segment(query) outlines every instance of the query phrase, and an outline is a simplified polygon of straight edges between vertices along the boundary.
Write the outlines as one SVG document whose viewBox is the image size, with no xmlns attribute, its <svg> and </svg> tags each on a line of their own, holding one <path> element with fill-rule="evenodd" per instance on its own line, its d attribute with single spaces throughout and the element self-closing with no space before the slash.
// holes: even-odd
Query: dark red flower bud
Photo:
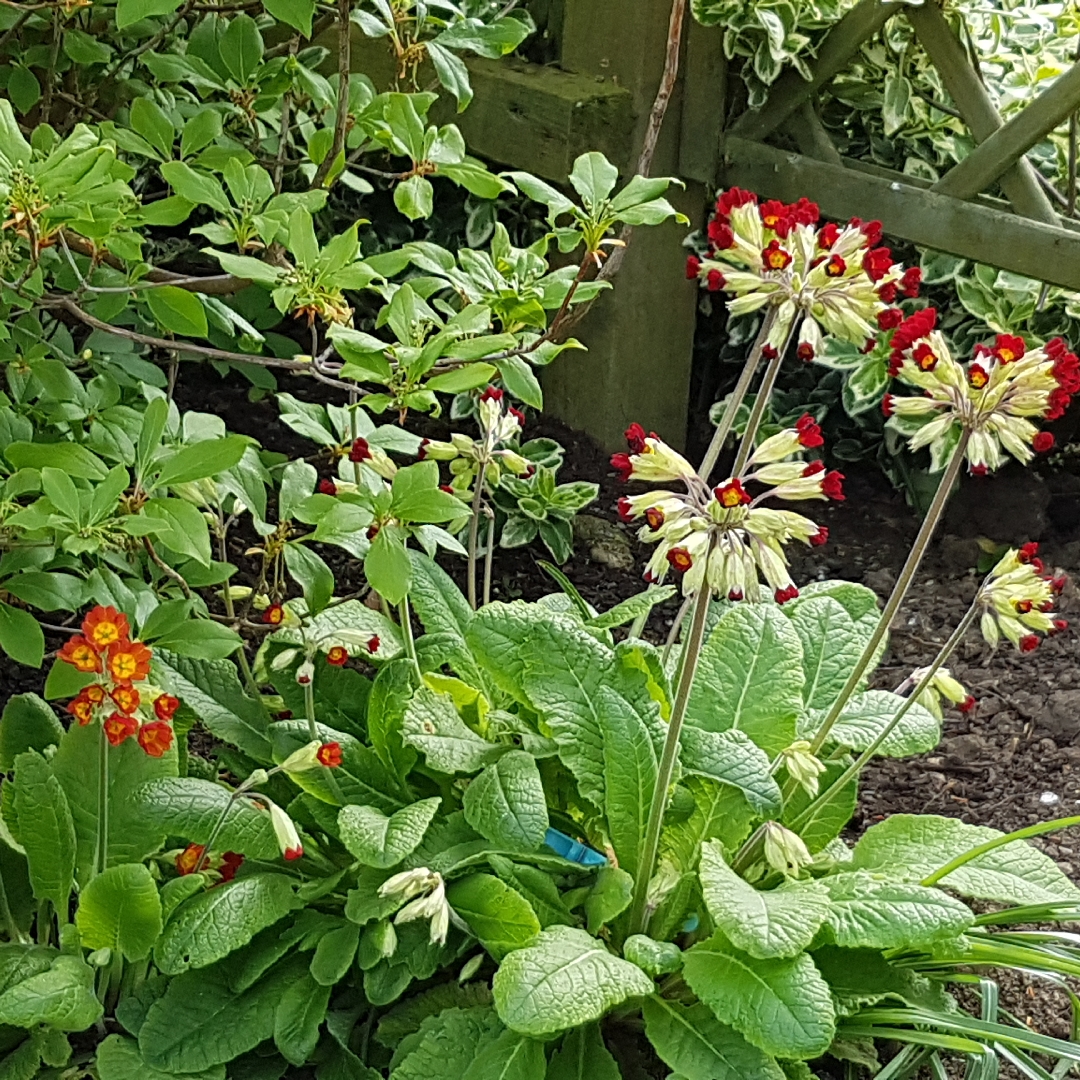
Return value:
<svg viewBox="0 0 1080 1080">
<path fill-rule="evenodd" d="M 349 461 L 356 463 L 371 459 L 372 455 L 367 440 L 361 437 L 354 440 L 351 446 L 349 454 Z"/>
<path fill-rule="evenodd" d="M 827 473 L 823 479 L 822 488 L 823 493 L 829 499 L 836 501 L 845 501 L 845 496 L 842 489 L 842 484 L 844 479 L 844 475 L 838 471 L 834 470 Z"/>
<path fill-rule="evenodd" d="M 337 495 L 337 487 L 333 480 L 324 478 L 319 482 L 319 492 L 326 495 L 333 496 Z"/>
<path fill-rule="evenodd" d="M 824 526 L 819 526 L 818 532 L 809 537 L 809 543 L 814 546 L 822 546 L 828 541 L 829 535 L 829 529 Z"/>
<path fill-rule="evenodd" d="M 1040 431 L 1035 435 L 1032 445 L 1036 453 L 1045 453 L 1051 450 L 1055 444 L 1055 438 L 1053 434 L 1047 431 Z"/>
<path fill-rule="evenodd" d="M 692 254 L 687 257 L 686 266 L 686 278 L 689 280 L 694 280 L 698 278 L 701 268 L 701 259 L 696 255 Z"/>
<path fill-rule="evenodd" d="M 1034 634 L 1028 634 L 1019 639 L 1019 645 L 1020 651 L 1024 653 L 1029 653 L 1035 650 L 1040 645 L 1040 640 L 1038 636 Z"/>
</svg>

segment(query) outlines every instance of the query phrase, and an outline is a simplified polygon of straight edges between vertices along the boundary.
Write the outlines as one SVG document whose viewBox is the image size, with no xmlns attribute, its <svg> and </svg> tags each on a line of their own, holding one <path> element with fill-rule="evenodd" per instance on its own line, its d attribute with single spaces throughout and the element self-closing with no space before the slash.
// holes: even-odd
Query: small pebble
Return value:
<svg viewBox="0 0 1080 1080">
<path fill-rule="evenodd" d="M 1039 796 L 1039 801 L 1041 805 L 1049 807 L 1058 805 L 1061 800 L 1060 796 L 1053 792 L 1045 791 Z"/>
</svg>

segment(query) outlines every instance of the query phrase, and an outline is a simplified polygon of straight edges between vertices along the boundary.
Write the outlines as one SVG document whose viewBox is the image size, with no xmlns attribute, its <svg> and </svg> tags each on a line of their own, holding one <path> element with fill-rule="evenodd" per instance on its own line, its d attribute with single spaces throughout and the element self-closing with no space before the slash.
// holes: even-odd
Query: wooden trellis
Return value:
<svg viewBox="0 0 1080 1080">
<path fill-rule="evenodd" d="M 703 223 L 709 189 L 735 184 L 787 202 L 806 195 L 831 217 L 880 219 L 889 235 L 1080 292 L 1080 223 L 1059 217 L 1024 154 L 1080 108 L 1080 63 L 1006 124 L 935 0 L 917 7 L 888 0 L 862 0 L 825 36 L 808 81 L 792 70 L 776 81 L 763 108 L 746 112 L 723 131 L 727 76 L 720 28 L 688 27 L 678 85 L 664 124 L 652 172 L 680 176 L 688 186 L 675 200 L 696 226 Z M 473 152 L 562 183 L 576 154 L 598 147 L 625 171 L 635 162 L 663 68 L 670 3 L 659 0 L 548 0 L 548 32 L 559 45 L 559 63 L 542 66 L 517 61 L 469 61 L 477 99 L 457 120 Z M 685 431 L 697 292 L 683 277 L 682 229 L 672 225 L 637 232 L 611 294 L 602 298 L 577 331 L 590 350 L 586 357 L 564 356 L 544 378 L 549 407 L 608 446 L 616 446 L 628 421 L 637 420 L 678 443 Z M 907 17 L 977 145 L 973 152 L 935 183 L 841 156 L 816 114 L 813 100 L 892 16 Z M 381 43 L 356 37 L 353 53 L 356 69 L 389 75 L 389 61 Z M 779 133 L 793 138 L 798 152 L 779 148 L 768 141 Z M 997 185 L 1005 200 L 984 194 Z"/>
</svg>

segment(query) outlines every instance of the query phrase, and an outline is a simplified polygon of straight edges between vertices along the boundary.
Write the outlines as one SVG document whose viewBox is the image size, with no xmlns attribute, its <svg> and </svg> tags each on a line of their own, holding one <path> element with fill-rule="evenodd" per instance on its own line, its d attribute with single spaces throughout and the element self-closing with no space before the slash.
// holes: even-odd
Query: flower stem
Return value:
<svg viewBox="0 0 1080 1080">
<path fill-rule="evenodd" d="M 835 797 L 851 779 L 857 776 L 904 717 L 925 689 L 929 686 L 938 670 L 944 665 L 978 615 L 981 606 L 977 597 L 952 634 L 939 651 L 932 663 L 893 716 L 856 760 L 789 825 L 792 830 L 797 831 L 813 818 L 815 814 Z"/>
<path fill-rule="evenodd" d="M 697 474 L 706 484 L 734 424 L 736 415 L 745 398 L 758 367 L 763 350 L 777 317 L 777 308 L 770 306 L 766 312 L 757 336 L 737 382 L 703 459 Z"/>
<path fill-rule="evenodd" d="M 104 723 L 100 723 L 99 729 L 98 810 L 94 870 L 94 877 L 106 870 L 108 853 L 109 772 L 109 743 L 104 728 Z"/>
<path fill-rule="evenodd" d="M 679 751 L 681 733 L 704 639 L 711 592 L 708 583 L 704 581 L 695 598 L 689 633 L 682 655 L 678 682 L 650 807 L 642 853 L 637 870 L 630 919 L 631 933 L 645 933 L 651 914 L 647 909 L 648 887 L 653 874 L 658 855 L 664 816 Z M 711 545 L 704 558 L 711 553 Z"/>
<path fill-rule="evenodd" d="M 317 726 L 314 691 L 314 677 L 304 685 L 305 713 L 308 725 L 310 740 L 322 742 Z M 345 799 L 331 768 L 325 765 L 320 765 L 322 773 L 331 792 L 341 805 L 345 805 Z"/>
<path fill-rule="evenodd" d="M 494 511 L 489 507 L 487 511 L 489 517 L 486 546 L 483 581 L 483 606 L 489 605 L 491 599 L 493 568 L 493 557 L 496 522 Z"/>
<path fill-rule="evenodd" d="M 476 568 L 480 517 L 483 494 L 483 480 L 486 469 L 486 461 L 482 460 L 478 464 L 478 468 L 471 507 L 471 515 L 469 527 L 467 573 L 467 593 L 470 606 L 474 611 L 478 608 L 477 595 Z"/>
<path fill-rule="evenodd" d="M 933 500 L 922 523 L 914 543 L 875 629 L 840 693 L 834 702 L 811 743 L 811 753 L 818 754 L 842 711 L 856 690 L 911 586 L 914 577 L 928 548 L 962 467 L 970 434 L 965 428 L 944 471 Z"/>
<path fill-rule="evenodd" d="M 731 472 L 731 476 L 740 476 L 754 450 L 755 439 L 773 391 L 792 333 L 790 329 L 781 348 L 777 349 L 776 355 L 770 359 L 762 378 Z"/>
<path fill-rule="evenodd" d="M 420 684 L 422 684 L 422 674 L 419 664 L 411 623 L 411 615 L 407 595 L 400 603 L 398 609 L 404 644 L 406 654 L 413 664 L 415 674 Z M 475 585 L 471 576 L 470 581 Z"/>
<path fill-rule="evenodd" d="M 13 943 L 25 943 L 26 939 L 16 923 L 9 902 L 6 887 L 1 873 L 0 876 L 0 915 L 7 930 L 9 941 Z"/>
</svg>

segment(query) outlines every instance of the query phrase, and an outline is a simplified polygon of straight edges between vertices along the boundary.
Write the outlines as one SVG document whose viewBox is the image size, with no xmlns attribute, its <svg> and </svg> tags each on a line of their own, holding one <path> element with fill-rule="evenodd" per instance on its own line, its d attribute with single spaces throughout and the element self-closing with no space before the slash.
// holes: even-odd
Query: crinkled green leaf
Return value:
<svg viewBox="0 0 1080 1080">
<path fill-rule="evenodd" d="M 112 866 L 91 880 L 80 894 L 76 923 L 83 946 L 92 950 L 105 948 L 120 952 L 127 960 L 143 960 L 148 957 L 162 929 L 162 906 L 155 881 L 146 865 L 137 863 Z"/>
<path fill-rule="evenodd" d="M 796 956 L 808 947 L 827 918 L 829 911 L 829 894 L 821 885 L 811 882 L 786 882 L 772 890 L 757 890 L 734 872 L 725 861 L 721 845 L 715 842 L 705 842 L 702 846 L 699 874 L 705 903 L 716 925 L 736 947 L 759 959 L 786 958 Z"/>
<path fill-rule="evenodd" d="M 632 997 L 645 996 L 653 991 L 653 982 L 639 967 L 611 954 L 602 943 L 582 930 L 564 926 L 554 926 L 542 931 L 536 945 L 519 949 L 506 956 L 494 978 L 493 989 L 497 1011 L 506 1026 L 523 1034 L 540 1037 L 599 1019 L 611 1008 Z"/>
<path fill-rule="evenodd" d="M 429 767 L 445 773 L 474 772 L 500 755 L 504 748 L 483 739 L 469 728 L 459 716 L 450 696 L 422 687 L 417 691 L 405 713 L 402 728 L 404 741 L 420 750 L 425 756 Z"/>
<path fill-rule="evenodd" d="M 281 874 L 261 873 L 238 878 L 187 900 L 173 913 L 155 949 L 155 963 L 164 974 L 175 975 L 193 968 L 203 968 L 248 943 L 255 934 L 284 917 L 296 906 L 294 880 Z"/>
<path fill-rule="evenodd" d="M 474 829 L 494 844 L 511 850 L 534 851 L 542 845 L 548 826 L 548 816 L 545 796 L 539 771 L 531 754 L 524 751 L 510 751 L 488 766 L 472 780 L 463 797 L 463 805 L 466 819 Z"/>
<path fill-rule="evenodd" d="M 16 1027 L 33 1028 L 40 1024 L 48 1024 L 62 1031 L 83 1031 L 102 1016 L 102 1007 L 94 992 L 94 970 L 84 963 L 81 957 L 63 954 L 55 957 L 49 969 L 12 985 L 0 995 L 0 1023 Z"/>
<path fill-rule="evenodd" d="M 775 814 L 781 807 L 781 794 L 779 786 L 771 772 L 769 758 L 744 732 L 733 730 L 717 732 L 688 727 L 683 730 L 680 741 L 680 761 L 684 772 L 710 778 L 740 791 L 754 810 L 763 815 Z"/>
<path fill-rule="evenodd" d="M 357 860 L 364 865 L 379 868 L 389 868 L 397 865 L 419 845 L 441 802 L 439 797 L 419 801 L 403 808 L 388 817 L 373 806 L 348 805 L 339 810 L 338 821 L 342 843 Z"/>
<path fill-rule="evenodd" d="M 797 1059 L 808 1059 L 820 1056 L 830 1045 L 835 1031 L 834 1010 L 828 987 L 816 969 L 810 956 L 804 953 L 785 959 L 756 959 L 732 945 L 721 932 L 695 946 L 684 954 L 683 976 L 690 987 L 722 1023 L 729 1024 L 765 1053 Z"/>
<path fill-rule="evenodd" d="M 29 751 L 16 756 L 13 785 L 15 810 L 18 820 L 19 834 L 27 859 L 30 881 L 35 897 L 52 902 L 56 911 L 66 917 L 68 900 L 72 890 L 76 862 L 77 840 L 71 810 L 62 785 L 48 762 L 36 751 Z"/>
<path fill-rule="evenodd" d="M 887 690 L 869 690 L 854 696 L 842 711 L 829 735 L 829 741 L 857 752 L 867 749 L 905 703 L 905 699 Z M 881 756 L 904 757 L 931 751 L 940 741 L 940 723 L 924 706 L 912 702 L 899 723 L 884 740 L 876 752 Z M 824 710 L 812 715 L 807 728 L 816 728 L 824 715 Z"/>
<path fill-rule="evenodd" d="M 919 881 L 971 849 L 1003 835 L 997 830 L 934 815 L 895 814 L 867 830 L 855 846 L 852 868 L 869 870 L 896 880 Z M 1080 895 L 1080 891 L 1049 857 L 1022 840 L 1017 840 L 979 856 L 941 880 L 941 886 L 962 895 L 1014 904 L 1038 904 L 1061 900 L 1075 901 Z"/>
<path fill-rule="evenodd" d="M 540 923 L 528 902 L 522 895 L 499 879 L 488 874 L 475 874 L 455 881 L 447 891 L 447 899 L 453 909 L 468 925 L 470 929 L 497 960 L 514 950 L 533 944 L 541 930 Z"/>
</svg>

